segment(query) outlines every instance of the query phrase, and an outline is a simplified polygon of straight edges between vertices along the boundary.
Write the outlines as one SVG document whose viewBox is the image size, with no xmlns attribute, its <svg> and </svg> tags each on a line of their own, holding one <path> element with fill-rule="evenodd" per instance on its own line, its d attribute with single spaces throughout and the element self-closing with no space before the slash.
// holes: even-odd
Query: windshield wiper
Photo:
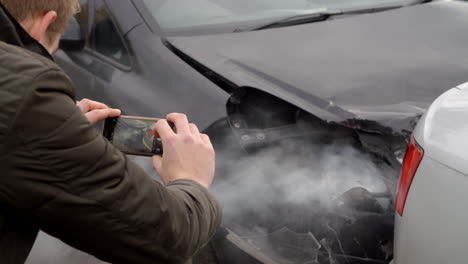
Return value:
<svg viewBox="0 0 468 264">
<path fill-rule="evenodd" d="M 404 5 L 398 5 L 396 6 L 390 6 L 374 7 L 362 9 L 340 11 L 340 10 L 327 11 L 323 11 L 314 13 L 297 15 L 292 16 L 288 17 L 272 22 L 259 26 L 252 27 L 252 28 L 237 29 L 233 32 L 238 32 L 253 31 L 267 29 L 282 27 L 292 26 L 311 23 L 326 21 L 332 17 L 344 15 L 355 15 L 367 13 L 373 13 L 396 9 L 404 7 Z M 427 0 L 421 0 L 421 3 L 429 1 Z"/>
<path fill-rule="evenodd" d="M 314 13 L 310 14 L 306 14 L 296 15 L 262 25 L 251 28 L 237 29 L 233 32 L 239 32 L 252 31 L 275 28 L 291 26 L 304 24 L 324 21 L 329 19 L 333 14 L 325 13 Z"/>
</svg>

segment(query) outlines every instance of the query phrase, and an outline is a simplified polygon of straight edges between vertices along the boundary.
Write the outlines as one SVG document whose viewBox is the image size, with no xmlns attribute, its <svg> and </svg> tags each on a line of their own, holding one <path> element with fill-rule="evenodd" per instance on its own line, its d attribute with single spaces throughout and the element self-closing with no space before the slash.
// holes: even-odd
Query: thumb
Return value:
<svg viewBox="0 0 468 264">
<path fill-rule="evenodd" d="M 162 157 L 160 156 L 154 156 L 152 157 L 153 163 L 153 167 L 156 171 L 159 175 L 160 173 L 160 171 L 162 167 Z"/>
</svg>

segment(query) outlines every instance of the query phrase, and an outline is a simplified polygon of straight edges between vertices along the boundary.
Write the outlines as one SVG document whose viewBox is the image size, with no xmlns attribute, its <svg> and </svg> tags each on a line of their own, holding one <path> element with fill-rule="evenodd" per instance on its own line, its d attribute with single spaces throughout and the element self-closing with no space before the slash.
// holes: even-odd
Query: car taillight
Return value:
<svg viewBox="0 0 468 264">
<path fill-rule="evenodd" d="M 403 163 L 400 179 L 399 187 L 397 195 L 396 205 L 396 209 L 400 216 L 402 217 L 407 197 L 410 187 L 419 165 L 423 157 L 424 153 L 423 149 L 416 142 L 413 137 L 411 137 L 409 146 L 408 146 Z"/>
</svg>

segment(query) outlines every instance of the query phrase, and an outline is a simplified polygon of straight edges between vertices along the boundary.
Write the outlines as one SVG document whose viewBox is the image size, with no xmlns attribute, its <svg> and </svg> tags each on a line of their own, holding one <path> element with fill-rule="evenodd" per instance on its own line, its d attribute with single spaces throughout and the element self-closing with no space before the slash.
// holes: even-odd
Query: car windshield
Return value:
<svg viewBox="0 0 468 264">
<path fill-rule="evenodd" d="M 149 11 L 155 18 L 162 30 L 166 32 L 198 32 L 218 30 L 222 32 L 223 30 L 227 31 L 245 26 L 252 26 L 259 25 L 280 19 L 298 15 L 304 15 L 323 12 L 343 12 L 365 9 L 402 6 L 412 4 L 416 2 L 422 2 L 415 0 L 144 0 Z"/>
</svg>

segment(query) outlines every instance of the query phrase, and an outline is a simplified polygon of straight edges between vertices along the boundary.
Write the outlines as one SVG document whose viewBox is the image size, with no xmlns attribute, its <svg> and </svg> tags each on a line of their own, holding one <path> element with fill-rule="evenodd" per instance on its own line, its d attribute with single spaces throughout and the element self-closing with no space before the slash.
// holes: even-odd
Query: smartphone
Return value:
<svg viewBox="0 0 468 264">
<path fill-rule="evenodd" d="M 103 134 L 115 147 L 124 153 L 129 155 L 144 156 L 148 156 L 163 155 L 163 149 L 161 139 L 155 136 L 153 131 L 156 124 L 160 119 L 158 118 L 153 118 L 130 116 L 122 116 L 115 118 L 109 118 L 105 120 Z M 174 124 L 169 123 L 173 129 L 174 129 Z"/>
</svg>

